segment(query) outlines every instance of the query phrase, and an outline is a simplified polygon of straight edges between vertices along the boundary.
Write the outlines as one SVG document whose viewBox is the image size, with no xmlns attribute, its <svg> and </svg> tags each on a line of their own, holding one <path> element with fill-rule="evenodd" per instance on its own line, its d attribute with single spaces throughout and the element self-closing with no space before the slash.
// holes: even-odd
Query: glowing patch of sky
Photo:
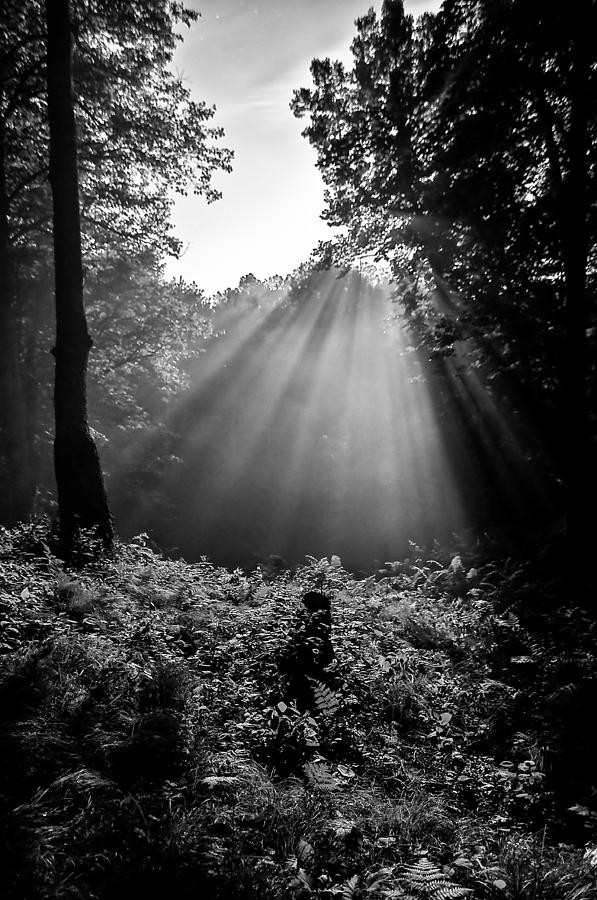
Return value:
<svg viewBox="0 0 597 900">
<path fill-rule="evenodd" d="M 288 107 L 294 88 L 310 85 L 309 65 L 313 57 L 350 58 L 349 47 L 355 32 L 354 20 L 370 8 L 381 9 L 381 0 L 219 0 L 192 0 L 187 4 L 201 13 L 177 52 L 175 62 L 194 98 L 217 105 L 215 124 L 226 129 L 224 144 L 235 150 L 234 172 L 216 178 L 216 185 L 223 193 L 223 199 L 208 207 L 200 197 L 177 198 L 174 213 L 175 230 L 186 248 L 180 260 L 168 263 L 167 274 L 197 282 L 208 295 L 237 284 L 241 275 L 251 272 L 262 278 L 272 274 L 286 274 L 307 258 L 318 241 L 329 237 L 330 230 L 320 217 L 323 206 L 323 185 L 315 164 L 315 153 L 301 134 L 304 123 L 294 118 Z M 415 15 L 439 9 L 440 0 L 405 0 L 405 10 Z"/>
</svg>

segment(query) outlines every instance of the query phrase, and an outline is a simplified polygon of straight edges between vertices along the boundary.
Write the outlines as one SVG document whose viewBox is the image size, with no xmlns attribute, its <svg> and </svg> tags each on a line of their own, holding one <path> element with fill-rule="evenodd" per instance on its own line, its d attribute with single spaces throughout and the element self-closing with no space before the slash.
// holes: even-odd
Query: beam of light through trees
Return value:
<svg viewBox="0 0 597 900">
<path fill-rule="evenodd" d="M 155 535 L 164 546 L 178 546 L 189 560 L 205 554 L 218 563 L 249 564 L 274 553 L 298 563 L 308 554 L 319 556 L 337 554 L 353 569 L 367 569 L 408 552 L 408 542 L 446 541 L 471 526 L 470 509 L 482 506 L 491 486 L 499 493 L 517 471 L 516 490 L 500 499 L 512 510 L 525 496 L 519 482 L 531 472 L 522 446 L 478 377 L 460 379 L 453 361 L 445 369 L 442 401 L 438 399 L 438 377 L 410 347 L 406 333 L 391 319 L 392 307 L 389 288 L 371 286 L 355 272 L 343 279 L 323 272 L 304 294 L 272 303 L 255 296 L 255 302 L 226 307 L 218 321 L 220 335 L 211 341 L 192 374 L 192 388 L 172 407 L 169 418 L 180 463 L 169 468 L 157 487 L 162 509 Z M 139 507 L 116 509 L 123 533 L 148 530 Z"/>
</svg>

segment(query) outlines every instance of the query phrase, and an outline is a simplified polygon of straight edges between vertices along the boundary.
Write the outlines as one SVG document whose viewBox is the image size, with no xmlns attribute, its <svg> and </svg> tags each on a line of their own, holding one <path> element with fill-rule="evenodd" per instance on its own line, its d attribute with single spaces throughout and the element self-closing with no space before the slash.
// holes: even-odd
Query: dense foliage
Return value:
<svg viewBox="0 0 597 900">
<path fill-rule="evenodd" d="M 445 375 L 448 388 L 480 376 L 513 416 L 518 412 L 542 436 L 544 457 L 568 480 L 569 507 L 586 499 L 592 479 L 587 448 L 595 436 L 594 402 L 595 276 L 596 127 L 595 52 L 586 38 L 595 28 L 596 3 L 582 0 L 573 10 L 545 8 L 519 0 L 446 0 L 436 15 L 427 14 L 416 21 L 404 13 L 402 0 L 385 0 L 379 17 L 373 10 L 358 20 L 351 68 L 328 59 L 312 61 L 313 87 L 295 92 L 293 112 L 309 119 L 304 134 L 315 148 L 326 187 L 327 220 L 344 228 L 340 238 L 321 248 L 320 259 L 326 264 L 370 257 L 387 265 L 397 285 L 396 296 L 420 341 Z"/>
<path fill-rule="evenodd" d="M 337 558 L 313 560 L 291 572 L 266 564 L 249 573 L 162 559 L 140 537 L 110 558 L 95 558 L 92 545 L 81 544 L 78 570 L 66 569 L 51 553 L 44 524 L 3 532 L 0 559 L 2 628 L 0 667 L 0 799 L 4 832 L 2 874 L 6 898 L 123 898 L 168 890 L 178 897 L 277 898 L 477 898 L 481 900 L 591 900 L 597 888 L 594 780 L 595 712 L 588 701 L 596 682 L 595 627 L 578 610 L 549 609 L 557 592 L 557 544 L 530 565 L 512 559 L 489 563 L 454 555 L 425 562 L 414 545 L 412 559 L 390 564 L 375 576 L 356 582 Z M 285 664 L 301 641 L 302 599 L 308 591 L 322 591 L 331 599 L 333 662 L 327 684 L 314 682 L 312 709 L 296 706 Z"/>
<path fill-rule="evenodd" d="M 92 538 L 80 535 L 66 563 L 58 558 L 52 528 L 44 521 L 0 531 L 0 877 L 7 900 L 152 896 L 345 900 L 592 900 L 597 890 L 596 709 L 596 620 L 585 612 L 596 594 L 579 590 L 577 573 L 589 571 L 588 528 L 578 544 L 551 532 L 505 559 L 487 550 L 413 551 L 360 581 L 333 556 L 288 569 L 280 557 L 266 557 L 251 571 L 162 558 L 144 535 L 104 556 Z M 445 0 L 439 13 L 413 22 L 398 0 L 385 0 L 380 17 L 371 12 L 358 21 L 352 70 L 328 60 L 313 62 L 314 89 L 296 92 L 294 111 L 311 118 L 306 130 L 327 185 L 328 219 L 345 233 L 321 250 L 320 262 L 349 266 L 358 258 L 385 262 L 419 346 L 440 369 L 433 403 L 444 437 L 469 428 L 515 494 L 527 473 L 567 487 L 589 506 L 592 484 L 587 474 L 595 328 L 594 291 L 595 67 L 587 42 L 596 5 L 590 0 L 551 16 L 519 0 Z M 252 484 L 239 465 L 233 485 L 235 519 L 253 540 L 258 527 L 240 514 L 245 497 L 262 505 L 275 454 L 277 484 L 284 485 L 289 455 L 275 450 L 281 423 L 294 426 L 311 395 L 326 399 L 298 433 L 347 450 L 348 433 L 328 427 L 339 398 L 354 386 L 329 391 L 321 361 L 326 322 L 373 294 L 362 282 L 347 301 L 349 284 L 303 267 L 291 278 L 260 283 L 251 275 L 209 304 L 196 286 L 164 282 L 164 256 L 179 251 L 168 221 L 173 188 L 216 199 L 210 176 L 231 166 L 208 107 L 194 101 L 170 67 L 179 27 L 195 17 L 175 0 L 72 0 L 87 314 L 96 345 L 90 364 L 90 401 L 97 438 L 123 503 L 164 522 L 172 515 L 197 537 L 183 508 L 190 482 L 179 478 L 180 502 L 164 492 L 151 508 L 157 473 L 176 473 L 181 434 L 215 435 L 201 461 L 216 490 L 208 514 L 217 516 L 224 444 L 241 396 L 247 418 L 231 434 L 246 456 L 251 412 L 273 455 L 257 451 L 261 479 Z M 28 517 L 37 485 L 49 484 L 51 277 L 44 3 L 7 0 L 0 9 L 0 381 L 4 414 L 0 427 L 0 513 L 4 522 Z M 276 429 L 264 415 L 263 352 L 272 349 L 293 367 L 275 385 Z M 308 457 L 309 475 L 291 486 L 308 513 L 309 492 L 330 509 L 334 486 Z M 302 331 L 309 350 L 296 361 L 283 342 L 292 321 L 306 318 L 318 327 Z M 353 519 L 364 532 L 367 481 L 354 476 Z M 200 368 L 208 375 L 193 396 L 180 394 Z M 224 548 L 232 525 L 223 517 L 215 537 Z M 293 529 L 300 517 L 287 505 Z"/>
<path fill-rule="evenodd" d="M 155 306 L 162 307 L 174 298 L 171 321 L 179 314 L 175 298 L 193 291 L 165 285 L 162 275 L 164 255 L 180 252 L 180 242 L 171 234 L 170 211 L 175 192 L 193 191 L 211 201 L 220 196 L 211 184 L 211 176 L 217 169 L 230 170 L 230 152 L 218 146 L 221 130 L 208 124 L 215 110 L 192 99 L 181 79 L 170 70 L 178 38 L 177 27 L 189 25 L 197 16 L 178 3 L 162 0 L 138 3 L 71 2 L 74 37 L 74 76 L 85 286 L 92 329 L 96 318 L 111 319 L 112 333 L 127 335 L 141 365 L 148 354 L 144 336 L 153 327 L 154 356 L 163 356 Z M 0 382 L 5 399 L 0 427 L 0 467 L 3 521 L 25 518 L 30 512 L 36 486 L 43 482 L 47 468 L 48 354 L 53 343 L 52 292 L 53 270 L 50 233 L 52 210 L 48 179 L 48 123 L 45 84 L 45 5 L 37 0 L 22 3 L 3 3 L 0 13 Z M 106 340 L 101 349 L 111 368 L 123 372 L 120 343 Z M 131 378 L 125 387 L 111 379 L 103 393 L 119 403 L 118 390 L 135 391 Z M 135 286 L 125 286 L 130 309 L 122 306 L 123 278 L 135 272 Z M 130 312 L 134 312 L 139 334 L 131 335 Z"/>
</svg>

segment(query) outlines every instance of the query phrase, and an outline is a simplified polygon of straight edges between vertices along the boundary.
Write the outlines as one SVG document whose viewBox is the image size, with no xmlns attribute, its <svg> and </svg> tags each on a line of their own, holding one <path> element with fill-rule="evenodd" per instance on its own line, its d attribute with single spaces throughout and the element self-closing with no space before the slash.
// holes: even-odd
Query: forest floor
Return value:
<svg viewBox="0 0 597 900">
<path fill-rule="evenodd" d="M 5 899 L 158 897 L 280 900 L 284 898 L 390 898 L 542 900 L 594 900 L 597 896 L 597 798 L 595 794 L 597 627 L 578 608 L 562 607 L 548 557 L 492 562 L 453 555 L 427 560 L 413 546 L 413 557 L 360 581 L 344 570 L 339 559 L 311 560 L 291 572 L 264 566 L 251 573 L 164 559 L 139 538 L 103 558 L 82 552 L 77 567 L 68 567 L 51 553 L 42 524 L 0 531 L 0 864 L 1 896 Z M 311 704 L 295 704 L 287 665 L 306 619 L 302 598 L 311 590 L 331 598 L 334 661 L 328 679 L 310 681 Z"/>
</svg>

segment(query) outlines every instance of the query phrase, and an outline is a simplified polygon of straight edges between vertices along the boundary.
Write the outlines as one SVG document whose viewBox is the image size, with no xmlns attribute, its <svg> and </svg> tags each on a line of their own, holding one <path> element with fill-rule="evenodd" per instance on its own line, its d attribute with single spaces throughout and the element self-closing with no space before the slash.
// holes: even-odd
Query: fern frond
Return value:
<svg viewBox="0 0 597 900">
<path fill-rule="evenodd" d="M 323 791 L 332 792 L 339 788 L 339 783 L 332 773 L 326 762 L 307 762 L 303 767 L 308 783 Z"/>
<path fill-rule="evenodd" d="M 355 900 L 359 892 L 359 875 L 354 875 L 341 885 L 341 895 L 342 900 Z"/>
<path fill-rule="evenodd" d="M 445 887 L 441 887 L 435 890 L 432 895 L 432 900 L 458 900 L 465 897 L 472 892 L 472 889 L 464 888 L 453 884 L 449 884 Z"/>
<path fill-rule="evenodd" d="M 337 694 L 324 684 L 311 678 L 312 688 L 313 686 L 314 701 L 318 711 L 323 715 L 327 717 L 331 717 L 338 713 L 340 706 L 340 702 Z"/>
<path fill-rule="evenodd" d="M 403 866 L 403 871 L 401 879 L 406 884 L 407 888 L 425 900 L 460 900 L 472 893 L 471 889 L 461 887 L 449 879 L 441 869 L 427 858 L 423 857 L 415 863 Z"/>
</svg>

